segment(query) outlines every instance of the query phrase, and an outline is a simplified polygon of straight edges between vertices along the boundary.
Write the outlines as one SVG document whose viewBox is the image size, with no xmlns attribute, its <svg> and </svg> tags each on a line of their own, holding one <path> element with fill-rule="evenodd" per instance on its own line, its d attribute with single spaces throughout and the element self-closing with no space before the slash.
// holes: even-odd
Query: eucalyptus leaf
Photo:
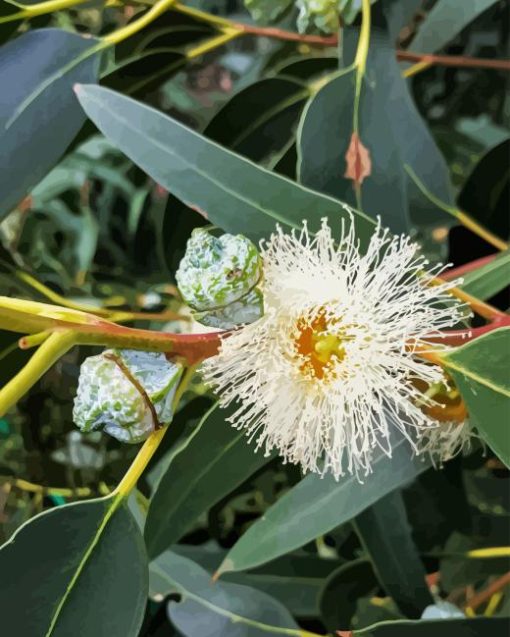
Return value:
<svg viewBox="0 0 510 637">
<path fill-rule="evenodd" d="M 510 626 L 510 620 L 506 618 L 489 618 L 479 617 L 471 619 L 448 619 L 438 620 L 426 619 L 415 621 L 398 620 L 379 623 L 365 629 L 353 631 L 353 637 L 432 637 L 479 637 L 507 637 Z"/>
<path fill-rule="evenodd" d="M 426 573 L 413 540 L 411 527 L 408 522 L 401 491 L 392 491 L 356 517 L 354 524 L 359 537 L 369 556 L 380 584 L 387 594 L 391 596 L 398 607 L 407 617 L 418 618 L 426 607 L 434 603 L 425 581 Z"/>
<path fill-rule="evenodd" d="M 190 560 L 167 550 L 150 564 L 151 574 L 157 576 L 161 587 L 166 586 L 168 592 L 179 592 L 183 599 L 178 603 L 170 601 L 168 611 L 172 622 L 185 637 L 217 637 L 259 637 L 263 635 L 278 633 L 300 636 L 300 629 L 286 608 L 266 594 L 249 587 L 231 583 L 212 583 L 209 573 Z"/>
<path fill-rule="evenodd" d="M 424 53 L 432 53 L 441 49 L 452 40 L 469 24 L 490 7 L 496 4 L 498 0 L 464 0 L 460 3 L 455 0 L 437 0 L 420 27 L 417 34 L 413 39 L 410 46 L 412 50 Z"/>
<path fill-rule="evenodd" d="M 325 581 L 341 564 L 340 560 L 320 557 L 300 551 L 282 557 L 247 573 L 226 573 L 221 577 L 221 582 L 231 582 L 252 587 L 262 591 L 279 601 L 297 617 L 318 617 L 321 613 L 319 606 L 319 598 Z M 203 545 L 197 546 L 181 544 L 174 545 L 171 550 L 175 553 L 192 560 L 213 575 L 228 551 L 220 547 L 213 541 Z M 151 577 L 150 584 L 152 594 L 164 595 L 166 589 L 161 590 L 157 589 L 158 581 Z M 376 585 L 375 576 L 373 580 Z"/>
<path fill-rule="evenodd" d="M 303 219 L 308 219 L 312 230 L 318 229 L 321 219 L 327 217 L 334 229 L 339 230 L 341 222 L 348 214 L 342 203 L 307 189 L 268 171 L 206 139 L 174 120 L 151 108 L 102 87 L 80 85 L 77 89 L 77 95 L 86 113 L 109 139 L 158 182 L 190 206 L 197 209 L 213 223 L 232 233 L 242 233 L 255 240 L 272 233 L 277 223 L 287 228 L 300 228 Z M 359 237 L 366 241 L 373 230 L 373 221 L 361 213 L 354 213 Z"/>
<path fill-rule="evenodd" d="M 462 287 L 464 291 L 479 299 L 486 300 L 490 298 L 502 290 L 510 284 L 510 250 L 497 255 L 492 261 L 463 276 L 463 280 Z"/>
<path fill-rule="evenodd" d="M 406 440 L 394 441 L 392 458 L 388 458 L 382 451 L 373 459 L 373 472 L 360 483 L 356 476 L 345 476 L 337 482 L 331 475 L 322 478 L 315 474 L 308 475 L 265 512 L 263 517 L 256 521 L 232 548 L 220 568 L 220 572 L 239 571 L 256 567 L 299 547 L 354 517 L 386 494 L 410 481 L 429 466 L 422 458 L 413 457 Z"/>
<path fill-rule="evenodd" d="M 502 238 L 510 238 L 510 216 L 508 212 L 508 202 L 510 198 L 510 172 L 508 168 L 508 158 L 510 154 L 510 139 L 506 139 L 492 148 L 484 154 L 474 168 L 465 182 L 457 198 L 459 208 L 466 212 Z"/>
<path fill-rule="evenodd" d="M 356 609 L 356 600 L 372 595 L 377 591 L 378 584 L 371 561 L 362 557 L 341 566 L 332 573 L 324 582 L 320 595 L 320 603 L 321 615 L 328 629 L 334 631 L 341 627 L 351 626 Z"/>
<path fill-rule="evenodd" d="M 18 204 L 58 161 L 82 125 L 84 116 L 71 87 L 78 82 L 95 82 L 98 74 L 99 56 L 92 53 L 97 40 L 57 29 L 41 29 L 27 32 L 0 49 L 0 82 L 2 89 L 0 100 L 0 143 L 2 150 L 0 164 L 0 219 Z"/>
<path fill-rule="evenodd" d="M 510 468 L 510 433 L 508 416 L 510 408 L 510 377 L 508 373 L 508 358 L 510 351 L 510 327 L 505 327 L 486 334 L 446 354 L 442 358 L 458 387 L 466 403 L 470 417 L 477 428 L 481 436 L 505 464 Z"/>
<path fill-rule="evenodd" d="M 166 470 L 162 474 L 151 500 L 145 530 L 145 538 L 149 555 L 153 558 L 166 549 L 188 531 L 198 517 L 275 456 L 268 457 L 262 452 L 255 452 L 253 446 L 249 445 L 244 432 L 236 430 L 226 420 L 230 412 L 215 405 L 204 416 L 190 437 L 168 457 Z"/>
<path fill-rule="evenodd" d="M 231 98 L 209 123 L 204 132 L 207 137 L 257 163 L 285 146 L 293 135 L 293 130 L 304 105 L 311 94 L 307 85 L 294 79 L 277 77 L 264 79 L 245 88 Z"/>
<path fill-rule="evenodd" d="M 0 569 L 2 573 L 0 588 L 0 609 L 3 627 L 22 637 L 67 637 L 76 633 L 78 623 L 80 637 L 137 637 L 143 618 L 148 588 L 148 574 L 145 550 L 139 528 L 123 503 L 115 510 L 113 495 L 105 498 L 61 506 L 37 516 L 22 526 L 0 550 Z"/>
<path fill-rule="evenodd" d="M 447 165 L 417 110 L 396 61 L 394 48 L 390 41 L 382 10 L 376 4 L 366 76 L 362 86 L 359 107 L 359 134 L 362 144 L 368 148 L 371 161 L 370 173 L 361 184 L 361 207 L 372 216 L 380 216 L 385 224 L 396 232 L 409 231 L 411 222 L 426 226 L 449 221 L 445 213 L 435 208 L 407 175 L 404 165 L 409 164 L 432 193 L 444 202 L 453 203 Z M 347 66 L 336 77 L 321 88 L 304 110 L 298 135 L 299 161 L 298 172 L 301 183 L 353 204 L 357 200 L 352 180 L 346 177 L 346 154 L 350 144 L 353 127 L 355 96 L 355 72 Z M 343 40 L 344 65 L 348 65 L 354 58 L 358 36 L 358 29 L 345 29 Z M 326 118 L 328 126 L 321 125 Z"/>
</svg>

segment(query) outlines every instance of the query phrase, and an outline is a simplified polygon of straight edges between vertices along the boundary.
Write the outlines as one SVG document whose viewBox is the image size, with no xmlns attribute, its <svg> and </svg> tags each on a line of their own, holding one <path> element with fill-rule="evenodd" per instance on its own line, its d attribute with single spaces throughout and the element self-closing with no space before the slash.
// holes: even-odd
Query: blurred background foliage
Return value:
<svg viewBox="0 0 510 637">
<path fill-rule="evenodd" d="M 192 229 L 206 221 L 166 191 L 107 142 L 88 121 L 62 159 L 0 225 L 1 251 L 0 294 L 48 300 L 35 279 L 56 294 L 81 303 L 140 313 L 129 325 L 187 332 L 188 321 L 153 321 L 152 313 L 182 310 L 174 285 L 174 273 Z M 290 178 L 296 178 L 296 127 L 307 99 L 302 88 L 336 68 L 336 48 L 248 36 L 188 62 L 181 52 L 211 33 L 211 27 L 181 13 L 169 11 L 102 61 L 102 83 L 154 106 L 231 149 Z M 98 433 L 82 437 L 72 423 L 72 403 L 81 361 L 96 350 L 83 346 L 68 353 L 0 423 L 0 539 L 5 542 L 22 523 L 43 510 L 92 495 L 106 494 L 117 484 L 137 450 Z M 432 587 L 460 607 L 509 569 L 509 559 L 469 559 L 467 550 L 508 544 L 510 510 L 509 473 L 490 450 L 475 442 L 470 453 L 449 462 L 443 471 L 427 470 L 403 493 L 407 516 Z M 409 79 L 414 100 L 447 162 L 458 205 L 503 237 L 508 236 L 510 103 L 507 72 L 435 65 Z M 401 611 L 381 586 L 350 521 L 312 543 L 249 572 L 224 576 L 226 581 L 251 586 L 282 602 L 304 628 L 318 632 L 349 626 L 360 628 L 381 620 L 401 617 Z M 176 552 L 213 571 L 229 547 L 283 494 L 300 480 L 299 469 L 271 460 L 217 501 L 206 504 L 180 538 Z M 442 54 L 500 59 L 509 57 L 510 3 L 496 0 L 438 50 Z M 47 26 L 100 35 L 131 20 L 142 8 L 92 1 L 83 6 L 22 24 L 18 31 Z M 494 248 L 464 228 L 439 217 L 435 224 L 412 229 L 430 255 L 460 265 L 493 253 Z M 133 506 L 143 506 L 169 453 L 189 437 L 212 400 L 197 380 L 144 480 Z M 165 588 L 155 586 L 141 635 L 203 634 L 187 624 L 194 613 L 167 609 Z M 28 355 L 15 349 L 16 335 L 0 332 L 0 381 L 3 385 L 22 365 Z M 217 15 L 248 23 L 251 19 L 240 0 L 204 0 L 187 3 Z M 397 48 L 405 48 L 412 40 L 435 2 L 417 2 L 396 35 Z M 476 612 L 506 616 L 510 611 L 510 595 L 484 600 Z M 494 295 L 492 303 L 505 310 L 509 307 L 508 288 Z M 279 26 L 293 28 L 296 14 L 287 11 Z M 9 23 L 0 32 L 4 41 L 16 35 Z"/>
</svg>

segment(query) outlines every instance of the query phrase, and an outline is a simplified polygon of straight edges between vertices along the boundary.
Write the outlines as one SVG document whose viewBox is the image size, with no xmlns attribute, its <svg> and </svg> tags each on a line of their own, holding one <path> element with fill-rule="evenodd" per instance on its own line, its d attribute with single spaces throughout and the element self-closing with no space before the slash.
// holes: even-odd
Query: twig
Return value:
<svg viewBox="0 0 510 637">
<path fill-rule="evenodd" d="M 472 596 L 466 606 L 466 610 L 470 607 L 473 611 L 484 603 L 490 600 L 493 595 L 501 590 L 506 586 L 510 584 L 510 570 L 507 573 L 493 581 L 486 589 Z"/>
<path fill-rule="evenodd" d="M 31 493 L 40 493 L 46 495 L 52 495 L 73 498 L 89 497 L 97 494 L 90 488 L 86 487 L 68 488 L 50 487 L 34 483 L 21 479 L 17 479 L 11 484 L 15 487 L 23 491 Z M 99 486 L 99 493 L 102 495 L 106 495 L 111 492 L 103 482 Z"/>
<path fill-rule="evenodd" d="M 434 65 L 452 67 L 475 68 L 480 68 L 507 71 L 510 71 L 510 60 L 498 60 L 481 58 L 477 58 L 466 56 L 442 55 L 435 55 L 397 49 L 396 54 L 398 60 L 403 61 L 425 62 L 429 65 Z"/>
<path fill-rule="evenodd" d="M 261 36 L 269 38 L 303 43 L 329 47 L 335 47 L 338 43 L 338 39 L 335 35 L 329 36 L 324 36 L 304 34 L 272 27 L 259 27 L 255 25 L 251 25 L 237 22 L 233 22 L 232 26 L 245 34 Z"/>
<path fill-rule="evenodd" d="M 484 257 L 480 258 L 458 267 L 453 268 L 441 274 L 441 278 L 448 281 L 463 276 L 468 273 L 478 269 L 488 264 L 494 260 L 498 255 L 497 253 Z"/>
</svg>

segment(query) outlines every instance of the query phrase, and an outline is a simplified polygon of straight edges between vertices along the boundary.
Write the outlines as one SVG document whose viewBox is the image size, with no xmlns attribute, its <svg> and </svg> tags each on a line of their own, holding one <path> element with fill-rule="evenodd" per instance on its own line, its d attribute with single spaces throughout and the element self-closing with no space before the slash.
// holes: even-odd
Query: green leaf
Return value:
<svg viewBox="0 0 510 637">
<path fill-rule="evenodd" d="M 145 97 L 165 82 L 186 63 L 185 55 L 169 48 L 163 48 L 154 50 L 144 51 L 133 56 L 122 60 L 109 69 L 102 75 L 102 85 L 129 95 Z"/>
<path fill-rule="evenodd" d="M 353 636 L 374 637 L 432 637 L 478 637 L 507 637 L 510 624 L 510 620 L 506 618 L 480 618 L 471 619 L 452 619 L 411 621 L 401 620 L 379 623 L 365 629 L 353 631 Z"/>
<path fill-rule="evenodd" d="M 510 153 L 510 138 L 502 142 L 488 151 L 480 160 L 471 173 L 463 186 L 458 198 L 458 207 L 464 211 L 501 237 L 506 238 L 510 237 L 510 215 L 508 215 L 508 202 L 510 198 L 510 171 L 508 165 L 508 157 Z"/>
<path fill-rule="evenodd" d="M 220 582 L 231 582 L 253 587 L 264 592 L 278 600 L 296 617 L 315 617 L 320 615 L 318 602 L 320 593 L 323 587 L 325 578 L 338 568 L 340 561 L 328 558 L 323 558 L 300 551 L 280 558 L 268 564 L 247 573 L 225 573 Z M 197 546 L 187 545 L 173 545 L 172 551 L 197 563 L 212 575 L 228 551 L 211 542 L 204 545 Z M 156 581 L 151 580 L 151 592 L 162 595 L 165 591 L 158 590 Z M 374 586 L 378 585 L 373 576 Z"/>
<path fill-rule="evenodd" d="M 284 78 L 290 78 L 302 82 L 304 81 L 309 82 L 317 80 L 324 76 L 338 71 L 339 63 L 337 57 L 307 57 L 289 61 L 280 65 L 275 69 L 278 76 Z"/>
<path fill-rule="evenodd" d="M 453 533 L 444 547 L 445 556 L 441 558 L 439 571 L 442 588 L 448 591 L 472 585 L 476 587 L 484 588 L 488 579 L 495 576 L 500 577 L 510 570 L 510 557 L 475 558 L 468 555 L 471 550 L 491 547 L 491 538 L 486 535 L 475 534 L 471 531 L 470 537 L 457 533 Z"/>
<path fill-rule="evenodd" d="M 292 4 L 292 0 L 245 0 L 245 6 L 250 12 L 254 20 L 269 23 L 278 18 Z"/>
<path fill-rule="evenodd" d="M 470 417 L 482 437 L 505 464 L 510 468 L 510 433 L 508 417 L 510 406 L 510 376 L 508 372 L 508 357 L 510 350 L 510 328 L 501 328 L 484 335 L 441 357 L 455 381 L 466 403 Z"/>
<path fill-rule="evenodd" d="M 343 200 L 352 206 L 356 205 L 356 194 L 352 179 L 346 178 L 346 154 L 351 142 L 354 98 L 355 94 L 355 71 L 340 71 L 336 77 L 320 89 L 304 110 L 298 134 L 298 178 L 301 183 Z M 375 110 L 375 88 L 365 84 L 360 109 L 360 135 L 363 145 L 368 148 L 372 164 L 372 174 L 363 181 L 361 188 L 363 210 L 373 216 L 380 215 L 385 224 L 395 232 L 408 231 L 408 206 L 403 163 L 397 152 L 387 152 L 394 144 L 386 109 Z M 378 177 L 384 163 L 384 181 Z M 373 109 L 378 113 L 377 119 L 372 116 Z M 324 121 L 328 122 L 327 126 L 323 125 Z"/>
<path fill-rule="evenodd" d="M 404 164 L 409 164 L 432 193 L 445 202 L 453 203 L 447 166 L 431 135 L 416 108 L 396 61 L 394 48 L 389 39 L 380 10 L 374 7 L 374 20 L 366 76 L 361 91 L 359 110 L 359 134 L 363 145 L 367 147 L 371 157 L 371 174 L 361 183 L 361 198 L 363 210 L 372 216 L 380 215 L 385 224 L 395 232 L 408 231 L 411 219 L 416 224 L 429 225 L 448 219 L 444 212 L 434 208 L 405 172 Z M 303 114 L 298 135 L 300 161 L 298 173 L 301 183 L 354 204 L 356 197 L 352 180 L 345 177 L 347 152 L 353 130 L 353 113 L 355 98 L 355 72 L 343 70 L 335 79 L 325 85 L 308 104 Z M 346 29 L 344 37 L 344 56 L 346 65 L 354 54 L 358 33 L 356 29 Z M 328 126 L 322 125 L 326 119 Z"/>
<path fill-rule="evenodd" d="M 321 616 L 328 630 L 334 631 L 341 627 L 351 626 L 358 599 L 374 594 L 379 586 L 371 562 L 364 558 L 360 559 L 352 560 L 336 569 L 326 580 L 320 594 L 320 602 Z"/>
<path fill-rule="evenodd" d="M 151 108 L 104 88 L 93 86 L 79 86 L 77 90 L 78 97 L 87 114 L 109 139 L 158 182 L 190 206 L 199 209 L 213 223 L 232 233 L 240 232 L 253 239 L 264 237 L 273 231 L 277 222 L 288 228 L 299 228 L 303 219 L 308 218 L 312 231 L 319 227 L 321 218 L 328 217 L 333 228 L 339 230 L 341 221 L 346 218 L 347 213 L 342 203 L 299 186 L 256 165 L 206 139 L 174 120 Z M 355 217 L 360 238 L 366 241 L 373 230 L 373 221 L 357 212 Z"/>
<path fill-rule="evenodd" d="M 354 524 L 359 537 L 369 555 L 379 582 L 388 595 L 392 597 L 399 609 L 407 616 L 413 618 L 419 618 L 426 606 L 434 603 L 425 581 L 426 573 L 413 540 L 401 492 L 395 491 L 380 499 L 369 508 L 356 517 Z"/>
<path fill-rule="evenodd" d="M 390 459 L 382 452 L 373 460 L 373 472 L 361 484 L 355 476 L 347 476 L 336 482 L 332 476 L 321 478 L 315 474 L 308 475 L 270 508 L 263 517 L 256 521 L 232 548 L 220 568 L 220 572 L 246 570 L 265 563 L 301 546 L 356 516 L 383 496 L 414 478 L 429 466 L 423 459 L 413 457 L 408 444 L 400 438 L 393 446 L 393 454 Z"/>
<path fill-rule="evenodd" d="M 422 6 L 422 0 L 387 0 L 385 3 L 385 8 L 391 40 L 393 41 L 397 41 L 401 30 L 409 24 Z"/>
<path fill-rule="evenodd" d="M 479 15 L 497 2 L 497 0 L 462 0 L 461 4 L 456 0 L 438 0 L 425 19 L 420 25 L 418 32 L 409 46 L 411 50 L 426 53 L 432 53 L 442 48 L 453 39 L 471 22 Z"/>
<path fill-rule="evenodd" d="M 184 636 L 189 637 L 203 636 L 242 637 L 258 637 L 269 634 L 295 635 L 299 637 L 302 633 L 286 608 L 266 594 L 249 587 L 230 583 L 217 583 L 213 585 L 209 573 L 190 560 L 169 551 L 167 551 L 150 564 L 151 578 L 157 578 L 159 589 L 168 592 L 176 591 L 182 595 L 181 603 L 169 602 L 169 615 L 173 623 Z"/>
<path fill-rule="evenodd" d="M 55 29 L 45 29 L 28 32 L 3 47 L 0 52 L 0 79 L 3 95 L 0 105 L 0 145 L 2 149 L 0 164 L 0 219 L 8 213 L 20 202 L 60 158 L 85 119 L 71 88 L 75 82 L 95 82 L 98 74 L 98 55 L 87 55 L 98 40 Z"/>
<path fill-rule="evenodd" d="M 166 549 L 188 531 L 198 517 L 275 456 L 266 457 L 263 452 L 255 452 L 254 447 L 248 444 L 245 432 L 236 430 L 226 420 L 229 413 L 216 405 L 206 413 L 190 438 L 169 457 L 166 471 L 162 474 L 150 504 L 145 530 L 145 538 L 149 555 L 153 558 Z"/>
<path fill-rule="evenodd" d="M 245 88 L 231 98 L 208 124 L 204 132 L 207 137 L 224 146 L 256 162 L 263 160 L 270 154 L 282 149 L 288 143 L 303 106 L 311 94 L 309 89 L 303 82 L 292 79 L 274 77 L 261 80 Z"/>
<path fill-rule="evenodd" d="M 39 515 L 21 527 L 0 550 L 0 568 L 2 575 L 0 590 L 0 610 L 3 626 L 24 637 L 67 637 L 79 633 L 80 637 L 97 637 L 102 634 L 111 637 L 137 637 L 144 615 L 148 586 L 148 576 L 145 550 L 138 526 L 123 503 L 116 510 L 114 497 L 110 497 L 62 506 Z"/>
<path fill-rule="evenodd" d="M 510 284 L 510 249 L 496 256 L 493 260 L 472 272 L 464 275 L 463 280 L 462 289 L 466 292 L 482 300 L 487 300 L 502 290 Z"/>
</svg>

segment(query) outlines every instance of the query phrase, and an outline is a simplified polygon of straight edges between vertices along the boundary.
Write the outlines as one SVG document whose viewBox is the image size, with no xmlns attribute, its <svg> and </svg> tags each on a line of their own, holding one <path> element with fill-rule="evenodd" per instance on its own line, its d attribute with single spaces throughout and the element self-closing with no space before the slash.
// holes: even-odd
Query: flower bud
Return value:
<svg viewBox="0 0 510 637">
<path fill-rule="evenodd" d="M 132 350 L 107 350 L 99 355 L 87 358 L 81 366 L 77 392 L 74 403 L 73 420 L 83 433 L 102 428 L 105 432 L 123 442 L 138 443 L 144 440 L 157 428 L 170 422 L 173 414 L 172 402 L 182 371 L 182 367 L 167 360 L 163 354 L 143 352 Z"/>
<path fill-rule="evenodd" d="M 194 229 L 191 237 L 188 241 L 185 255 L 181 261 L 176 276 L 179 290 L 183 298 L 194 311 L 194 317 L 203 324 L 229 330 L 239 324 L 251 322 L 261 317 L 263 311 L 262 294 L 256 287 L 262 276 L 262 262 L 256 246 L 244 236 L 225 234 L 218 238 L 203 229 Z"/>
<path fill-rule="evenodd" d="M 299 10 L 299 14 L 297 22 L 298 29 L 302 33 L 308 30 L 313 26 L 323 32 L 328 33 L 333 33 L 337 31 L 339 27 L 339 0 L 297 0 L 296 6 Z"/>
<path fill-rule="evenodd" d="M 240 299 L 225 307 L 203 312 L 193 312 L 193 317 L 199 322 L 206 326 L 228 330 L 232 329 L 239 325 L 252 323 L 260 318 L 263 314 L 263 297 L 262 293 L 259 289 L 255 288 Z"/>
</svg>

